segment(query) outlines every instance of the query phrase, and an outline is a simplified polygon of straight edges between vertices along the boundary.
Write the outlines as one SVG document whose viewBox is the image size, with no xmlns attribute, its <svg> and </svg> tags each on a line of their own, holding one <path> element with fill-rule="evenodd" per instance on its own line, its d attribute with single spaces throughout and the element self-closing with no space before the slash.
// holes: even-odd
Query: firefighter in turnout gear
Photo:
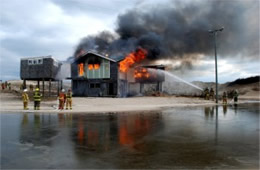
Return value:
<svg viewBox="0 0 260 170">
<path fill-rule="evenodd" d="M 62 90 L 59 94 L 59 98 L 58 96 L 59 100 L 59 110 L 63 110 L 64 108 L 64 104 L 66 100 L 66 96 L 64 92 L 66 91 L 63 89 Z"/>
<path fill-rule="evenodd" d="M 36 88 L 33 96 L 34 100 L 34 110 L 40 110 L 40 104 L 42 95 L 41 94 L 39 90 L 39 88 Z"/>
<path fill-rule="evenodd" d="M 207 88 L 204 90 L 205 100 L 209 100 L 209 89 Z"/>
<path fill-rule="evenodd" d="M 238 102 L 238 97 L 239 93 L 238 95 L 238 90 L 235 90 L 233 94 L 235 104 L 236 103 Z"/>
<path fill-rule="evenodd" d="M 210 99 L 214 100 L 214 96 L 215 94 L 213 88 L 211 88 L 209 94 L 209 99 Z"/>
<path fill-rule="evenodd" d="M 223 100 L 223 104 L 225 104 L 226 106 L 227 102 L 227 95 L 225 91 L 223 94 L 223 98 L 222 96 Z"/>
<path fill-rule="evenodd" d="M 67 111 L 69 106 L 70 110 L 72 109 L 72 93 L 70 89 L 69 89 L 66 95 L 66 109 Z"/>
<path fill-rule="evenodd" d="M 24 89 L 23 94 L 22 92 L 22 97 L 24 108 L 24 110 L 28 110 L 28 107 L 29 97 L 27 93 L 27 89 Z"/>
</svg>

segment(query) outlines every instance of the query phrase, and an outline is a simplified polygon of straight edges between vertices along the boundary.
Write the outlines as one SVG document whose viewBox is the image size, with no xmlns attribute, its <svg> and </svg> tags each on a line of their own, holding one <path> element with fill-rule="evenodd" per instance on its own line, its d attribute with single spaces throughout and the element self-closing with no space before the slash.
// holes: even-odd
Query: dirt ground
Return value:
<svg viewBox="0 0 260 170">
<path fill-rule="evenodd" d="M 43 99 L 41 103 L 41 110 L 37 111 L 33 110 L 33 101 L 30 101 L 29 106 L 29 110 L 23 110 L 23 104 L 20 95 L 6 91 L 0 91 L 0 100 L 1 112 L 16 112 L 14 113 L 21 112 L 45 112 L 49 113 L 54 112 L 76 112 L 80 113 L 109 112 L 137 111 L 141 111 L 156 110 L 164 108 L 173 107 L 197 106 L 200 105 L 215 105 L 215 101 L 208 101 L 201 98 L 181 97 L 172 96 L 168 97 L 140 97 L 118 98 L 106 98 L 84 97 L 74 97 L 73 100 L 72 110 L 65 110 L 61 111 L 57 110 L 58 100 Z M 241 99 L 252 100 L 260 100 L 259 96 L 241 96 Z M 219 103 L 221 104 L 221 100 Z"/>
</svg>

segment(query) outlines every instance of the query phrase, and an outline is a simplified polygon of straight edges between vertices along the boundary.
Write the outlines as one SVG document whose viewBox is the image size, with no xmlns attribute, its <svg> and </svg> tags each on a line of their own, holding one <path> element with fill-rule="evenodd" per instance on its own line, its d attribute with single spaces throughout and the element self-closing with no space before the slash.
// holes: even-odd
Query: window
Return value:
<svg viewBox="0 0 260 170">
<path fill-rule="evenodd" d="M 83 76 L 84 74 L 84 65 L 85 64 L 81 63 L 79 64 L 78 65 L 78 76 Z"/>
<path fill-rule="evenodd" d="M 43 59 L 41 58 L 39 59 L 28 59 L 28 65 L 32 65 L 43 64 Z"/>
<path fill-rule="evenodd" d="M 42 64 L 43 63 L 43 59 L 38 59 L 38 64 Z"/>
<path fill-rule="evenodd" d="M 90 85 L 90 88 L 95 88 L 95 84 L 93 83 L 88 84 Z"/>
<path fill-rule="evenodd" d="M 89 86 L 91 88 L 100 88 L 100 83 L 90 83 Z"/>
<path fill-rule="evenodd" d="M 105 59 L 101 59 L 99 64 L 97 65 L 96 66 L 96 70 L 95 68 L 95 64 L 89 64 L 88 61 L 84 64 L 88 65 L 88 68 L 86 70 L 87 74 L 87 78 L 90 79 L 99 79 L 110 78 L 110 61 L 109 61 Z"/>
<path fill-rule="evenodd" d="M 95 88 L 100 88 L 100 83 L 96 83 L 95 86 Z"/>
<path fill-rule="evenodd" d="M 33 63 L 31 59 L 28 60 L 28 65 L 32 65 Z"/>
</svg>

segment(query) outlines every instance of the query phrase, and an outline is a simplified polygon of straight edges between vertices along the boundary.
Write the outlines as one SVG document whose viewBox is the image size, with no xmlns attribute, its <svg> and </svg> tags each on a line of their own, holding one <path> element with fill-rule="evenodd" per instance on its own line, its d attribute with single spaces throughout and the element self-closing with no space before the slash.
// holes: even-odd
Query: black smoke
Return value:
<svg viewBox="0 0 260 170">
<path fill-rule="evenodd" d="M 94 36 L 89 36 L 82 39 L 75 52 L 76 56 L 82 48 L 86 51 L 91 50 L 104 54 L 108 53 L 112 57 L 124 56 L 138 47 L 145 48 L 148 52 L 148 59 L 163 59 L 167 58 L 174 59 L 191 58 L 190 61 L 198 59 L 199 54 L 210 56 L 214 55 L 213 50 L 213 38 L 208 32 L 208 30 L 224 27 L 224 31 L 218 34 L 218 53 L 224 57 L 232 57 L 237 56 L 254 58 L 259 56 L 259 0 L 213 0 L 209 1 L 198 1 L 191 3 L 185 3 L 174 1 L 168 4 L 163 4 L 155 6 L 151 5 L 141 5 L 118 16 L 117 23 L 117 27 L 114 34 L 106 31 Z"/>
</svg>

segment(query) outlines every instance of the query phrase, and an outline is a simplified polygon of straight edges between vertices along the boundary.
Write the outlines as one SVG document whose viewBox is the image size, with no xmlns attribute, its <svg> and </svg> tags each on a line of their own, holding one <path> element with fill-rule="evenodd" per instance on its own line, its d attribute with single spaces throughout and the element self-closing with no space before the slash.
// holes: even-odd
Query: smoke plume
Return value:
<svg viewBox="0 0 260 170">
<path fill-rule="evenodd" d="M 235 57 L 235 56 L 255 58 L 259 56 L 259 0 L 247 0 L 249 1 L 240 0 L 229 1 L 219 0 L 211 1 L 196 1 L 192 3 L 185 3 L 173 1 L 169 4 L 163 4 L 155 6 L 138 6 L 118 16 L 116 29 L 114 33 L 105 31 L 95 35 L 83 38 L 77 47 L 74 55 L 77 56 L 82 49 L 86 51 L 93 50 L 102 54 L 107 54 L 111 57 L 116 58 L 119 56 L 125 56 L 139 47 L 145 48 L 148 52 L 147 58 L 151 60 L 158 59 L 183 59 L 188 57 L 190 62 L 199 59 L 198 55 L 213 56 L 213 38 L 208 32 L 208 30 L 224 27 L 224 31 L 218 34 L 217 40 L 219 49 L 218 52 L 222 57 Z"/>
</svg>

